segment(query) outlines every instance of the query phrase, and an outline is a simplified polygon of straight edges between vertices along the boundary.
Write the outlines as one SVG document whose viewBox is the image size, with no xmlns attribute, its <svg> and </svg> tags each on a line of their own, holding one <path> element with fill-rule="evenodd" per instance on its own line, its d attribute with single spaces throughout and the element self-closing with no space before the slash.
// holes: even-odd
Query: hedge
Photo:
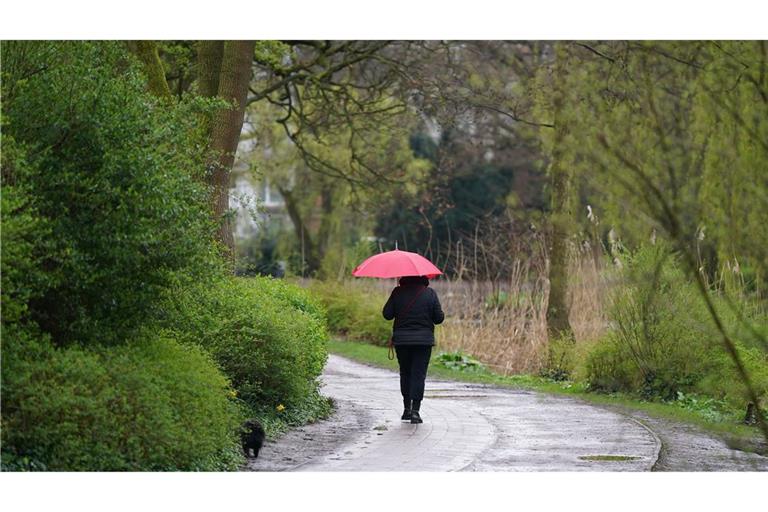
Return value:
<svg viewBox="0 0 768 512">
<path fill-rule="evenodd" d="M 228 382 L 207 354 L 193 346 L 185 346 L 166 336 L 150 336 L 115 347 L 93 349 L 76 346 L 57 348 L 42 334 L 11 327 L 3 330 L 2 384 L 3 413 L 2 462 L 4 470 L 108 471 L 119 470 L 235 470 L 243 461 L 236 433 L 244 415 Z"/>
</svg>

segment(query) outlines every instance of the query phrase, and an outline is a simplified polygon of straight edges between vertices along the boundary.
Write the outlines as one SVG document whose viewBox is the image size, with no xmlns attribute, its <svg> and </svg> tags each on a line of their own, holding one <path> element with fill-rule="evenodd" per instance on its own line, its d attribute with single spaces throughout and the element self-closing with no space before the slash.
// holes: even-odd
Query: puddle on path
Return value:
<svg viewBox="0 0 768 512">
<path fill-rule="evenodd" d="M 596 461 L 619 462 L 637 460 L 643 458 L 638 456 L 616 455 L 587 455 L 585 456 L 580 456 L 579 459 L 587 461 Z"/>
</svg>

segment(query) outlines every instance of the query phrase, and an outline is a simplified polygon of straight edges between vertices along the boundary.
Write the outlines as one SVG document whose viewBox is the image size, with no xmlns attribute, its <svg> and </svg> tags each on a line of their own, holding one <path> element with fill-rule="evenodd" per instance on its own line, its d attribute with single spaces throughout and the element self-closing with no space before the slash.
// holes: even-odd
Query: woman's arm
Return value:
<svg viewBox="0 0 768 512">
<path fill-rule="evenodd" d="M 441 307 L 439 299 L 436 292 L 432 288 L 432 292 L 434 299 L 432 307 L 432 320 L 434 324 L 441 324 L 444 320 L 444 313 Z"/>
<path fill-rule="evenodd" d="M 390 320 L 394 319 L 395 315 L 394 301 L 393 299 L 398 288 L 394 288 L 392 292 L 382 311 L 383 316 L 386 320 Z"/>
</svg>

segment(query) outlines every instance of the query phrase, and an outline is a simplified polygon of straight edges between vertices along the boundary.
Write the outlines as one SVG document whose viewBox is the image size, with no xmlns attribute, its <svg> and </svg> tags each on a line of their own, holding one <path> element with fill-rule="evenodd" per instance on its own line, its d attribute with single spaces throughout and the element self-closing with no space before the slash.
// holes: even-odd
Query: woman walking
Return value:
<svg viewBox="0 0 768 512">
<path fill-rule="evenodd" d="M 419 412 L 424 392 L 425 380 L 432 348 L 435 344 L 434 325 L 443 323 L 444 315 L 437 294 L 429 285 L 429 278 L 422 276 L 406 276 L 400 278 L 397 286 L 392 292 L 383 309 L 383 317 L 388 320 L 394 319 L 392 340 L 396 353 L 400 371 L 400 387 L 404 405 L 402 420 L 409 420 L 414 424 L 423 423 Z"/>
</svg>

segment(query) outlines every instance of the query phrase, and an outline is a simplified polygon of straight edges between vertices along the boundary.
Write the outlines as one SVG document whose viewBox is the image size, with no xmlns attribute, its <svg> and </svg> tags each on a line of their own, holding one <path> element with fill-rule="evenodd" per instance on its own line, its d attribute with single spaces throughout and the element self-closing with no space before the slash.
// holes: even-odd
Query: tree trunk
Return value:
<svg viewBox="0 0 768 512">
<path fill-rule="evenodd" d="M 211 191 L 211 202 L 214 218 L 220 221 L 217 237 L 230 261 L 234 263 L 234 242 L 229 205 L 229 180 L 242 127 L 249 84 L 252 73 L 252 64 L 255 41 L 200 41 L 197 46 L 198 93 L 205 97 L 220 97 L 231 105 L 227 108 L 220 109 L 201 119 L 202 128 L 209 136 L 212 155 L 207 166 L 206 181 Z M 127 41 L 127 47 L 141 60 L 148 78 L 149 90 L 157 96 L 173 100 L 155 41 Z"/>
<path fill-rule="evenodd" d="M 172 97 L 165 75 L 165 71 L 159 56 L 157 45 L 154 41 L 138 40 L 140 41 L 128 41 L 127 45 L 130 51 L 134 53 L 142 63 L 145 72 L 148 78 L 148 87 L 150 92 L 156 96 L 170 101 Z"/>
<path fill-rule="evenodd" d="M 220 71 L 224 45 L 224 41 L 200 41 L 197 45 L 197 63 L 198 91 L 201 96 L 208 97 L 215 97 L 218 93 Z"/>
<path fill-rule="evenodd" d="M 565 338 L 573 340 L 573 333 L 568 316 L 567 292 L 568 280 L 568 251 L 567 238 L 570 230 L 572 214 L 570 200 L 571 174 L 564 159 L 563 147 L 567 133 L 567 123 L 564 118 L 565 96 L 564 74 L 566 70 L 564 61 L 566 56 L 562 43 L 557 43 L 555 49 L 554 85 L 553 96 L 554 118 L 554 137 L 550 168 L 551 188 L 551 242 L 549 254 L 549 297 L 546 315 L 548 337 L 550 341 Z"/>
<path fill-rule="evenodd" d="M 307 272 L 310 274 L 319 269 L 320 263 L 317 253 L 317 248 L 303 220 L 299 211 L 297 202 L 291 191 L 278 186 L 278 189 L 285 202 L 287 212 L 294 226 L 300 244 L 303 261 L 302 277 Z"/>
<path fill-rule="evenodd" d="M 220 220 L 217 238 L 222 245 L 229 260 L 234 262 L 234 240 L 232 230 L 232 221 L 229 210 L 229 194 L 230 176 L 243 123 L 248 88 L 252 72 L 252 63 L 255 43 L 251 41 L 225 41 L 221 49 L 218 79 L 214 79 L 218 54 L 218 46 L 212 43 L 202 43 L 200 47 L 203 52 L 200 62 L 202 75 L 200 83 L 201 91 L 210 92 L 217 82 L 217 96 L 230 103 L 230 107 L 217 110 L 210 118 L 210 133 L 212 157 L 208 167 L 207 179 L 211 189 L 214 218 Z"/>
<path fill-rule="evenodd" d="M 317 238 L 318 260 L 322 263 L 331 241 L 331 237 L 333 236 L 335 220 L 333 214 L 333 193 L 334 189 L 332 184 L 324 184 L 321 190 L 321 210 L 322 214 L 320 226 Z"/>
</svg>

